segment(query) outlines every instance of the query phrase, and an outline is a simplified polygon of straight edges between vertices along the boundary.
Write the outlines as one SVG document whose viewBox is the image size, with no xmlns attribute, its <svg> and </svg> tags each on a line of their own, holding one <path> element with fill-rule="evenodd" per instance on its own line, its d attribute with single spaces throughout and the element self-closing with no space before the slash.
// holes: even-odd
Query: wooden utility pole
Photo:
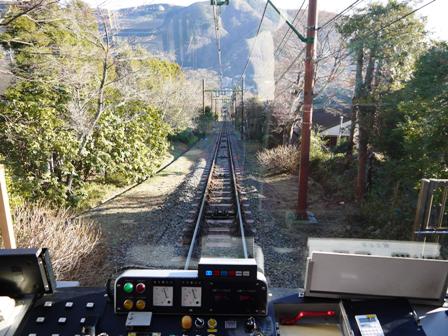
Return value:
<svg viewBox="0 0 448 336">
<path fill-rule="evenodd" d="M 233 113 L 234 117 L 235 131 L 236 129 L 236 124 L 237 126 L 236 120 L 237 122 L 236 107 L 236 93 L 234 92 L 232 96 Z"/>
<path fill-rule="evenodd" d="M 300 219 L 308 220 L 307 207 L 307 197 L 309 172 L 310 140 L 312 123 L 313 103 L 314 69 L 317 29 L 317 0 L 309 0 L 308 10 L 306 51 L 305 66 L 304 91 L 304 98 L 303 113 L 301 135 L 300 160 L 299 185 L 298 205 L 297 214 Z"/>
<path fill-rule="evenodd" d="M 241 87 L 241 95 L 242 99 L 241 116 L 241 137 L 243 140 L 244 136 L 244 77 L 242 78 Z"/>
<path fill-rule="evenodd" d="M 5 170 L 3 165 L 0 165 L 0 227 L 3 240 L 5 248 L 16 248 L 16 244 L 11 213 L 9 205 L 9 200 L 6 185 Z"/>
<path fill-rule="evenodd" d="M 203 114 L 205 114 L 205 79 L 202 79 L 202 100 L 203 110 Z"/>
<path fill-rule="evenodd" d="M 216 97 L 215 102 L 215 116 L 218 117 L 218 102 L 217 104 L 218 99 Z"/>
</svg>

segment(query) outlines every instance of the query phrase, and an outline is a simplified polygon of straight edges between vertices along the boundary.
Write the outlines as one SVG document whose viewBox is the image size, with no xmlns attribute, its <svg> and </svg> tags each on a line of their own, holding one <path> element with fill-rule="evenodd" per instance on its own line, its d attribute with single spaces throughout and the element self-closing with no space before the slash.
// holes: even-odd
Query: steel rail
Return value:
<svg viewBox="0 0 448 336">
<path fill-rule="evenodd" d="M 244 223 L 240 201 L 240 195 L 238 189 L 236 172 L 235 171 L 235 162 L 232 149 L 232 144 L 225 124 L 222 128 L 215 144 L 212 161 L 209 168 L 207 182 L 202 192 L 200 206 L 195 223 L 194 231 L 191 240 L 184 267 L 185 271 L 189 269 L 195 248 L 199 244 L 198 240 L 200 236 L 201 225 L 203 225 L 206 208 L 206 204 L 214 174 L 216 168 L 217 160 L 219 156 L 221 145 L 225 143 L 227 148 L 228 162 L 231 180 L 231 186 L 233 189 L 234 205 L 236 209 L 236 214 L 235 219 L 237 222 L 240 233 L 244 258 L 249 258 Z"/>
<path fill-rule="evenodd" d="M 205 187 L 201 199 L 201 203 L 200 208 L 196 222 L 194 231 L 184 267 L 184 270 L 188 270 L 189 268 L 195 245 L 201 224 L 204 213 L 205 203 L 206 203 L 207 191 L 209 187 L 213 174 L 213 170 L 216 163 L 217 156 L 219 149 L 223 133 L 223 128 L 221 131 L 215 144 L 215 148 L 214 150 L 212 162 L 211 164 L 206 186 Z"/>
<path fill-rule="evenodd" d="M 240 229 L 243 248 L 244 258 L 248 258 L 247 245 L 246 239 L 245 238 L 244 225 L 241 210 L 240 199 L 238 190 L 237 185 L 237 181 L 235 171 L 233 156 L 232 148 L 231 147 L 231 143 L 228 136 L 227 137 L 227 142 L 230 160 L 230 165 L 232 172 L 233 181 L 233 185 L 235 200 L 237 208 L 238 220 Z"/>
</svg>

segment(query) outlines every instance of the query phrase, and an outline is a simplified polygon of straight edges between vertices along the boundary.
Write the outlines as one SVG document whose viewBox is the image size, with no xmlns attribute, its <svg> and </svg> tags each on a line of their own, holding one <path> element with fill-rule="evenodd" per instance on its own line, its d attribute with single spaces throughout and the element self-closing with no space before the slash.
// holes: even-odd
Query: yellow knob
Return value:
<svg viewBox="0 0 448 336">
<path fill-rule="evenodd" d="M 140 299 L 141 300 L 137 300 L 136 304 L 136 308 L 139 310 L 144 310 L 146 306 L 146 302 L 145 301 Z"/>
<path fill-rule="evenodd" d="M 215 319 L 212 318 L 208 320 L 207 324 L 210 329 L 215 329 L 217 325 L 217 323 L 216 319 Z"/>
<path fill-rule="evenodd" d="M 133 308 L 134 304 L 132 300 L 128 299 L 126 299 L 123 304 L 123 307 L 127 310 L 131 310 Z"/>
<path fill-rule="evenodd" d="M 181 321 L 182 329 L 187 330 L 191 329 L 193 321 L 191 317 L 192 316 L 186 315 L 184 316 L 183 316 Z"/>
</svg>

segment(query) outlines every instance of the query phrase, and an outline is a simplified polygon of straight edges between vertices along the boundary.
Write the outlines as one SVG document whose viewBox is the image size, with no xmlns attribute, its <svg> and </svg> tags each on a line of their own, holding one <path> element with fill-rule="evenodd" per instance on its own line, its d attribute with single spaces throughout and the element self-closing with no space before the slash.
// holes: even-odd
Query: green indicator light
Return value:
<svg viewBox="0 0 448 336">
<path fill-rule="evenodd" d="M 131 293 L 133 290 L 133 284 L 129 282 L 128 282 L 124 284 L 123 288 L 124 292 L 129 293 Z"/>
</svg>

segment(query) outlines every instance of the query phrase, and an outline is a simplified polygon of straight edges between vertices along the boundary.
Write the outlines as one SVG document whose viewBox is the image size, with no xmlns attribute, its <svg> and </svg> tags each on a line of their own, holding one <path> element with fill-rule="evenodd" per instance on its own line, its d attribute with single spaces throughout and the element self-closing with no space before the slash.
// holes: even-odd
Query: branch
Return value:
<svg viewBox="0 0 448 336">
<path fill-rule="evenodd" d="M 55 4 L 59 2 L 59 0 L 52 1 L 46 4 L 46 0 L 40 0 L 33 5 L 14 15 L 8 19 L 7 20 L 3 20 L 0 22 L 0 26 L 6 26 L 10 24 L 19 18 L 32 12 L 44 6 L 49 6 L 47 5 Z"/>
</svg>

